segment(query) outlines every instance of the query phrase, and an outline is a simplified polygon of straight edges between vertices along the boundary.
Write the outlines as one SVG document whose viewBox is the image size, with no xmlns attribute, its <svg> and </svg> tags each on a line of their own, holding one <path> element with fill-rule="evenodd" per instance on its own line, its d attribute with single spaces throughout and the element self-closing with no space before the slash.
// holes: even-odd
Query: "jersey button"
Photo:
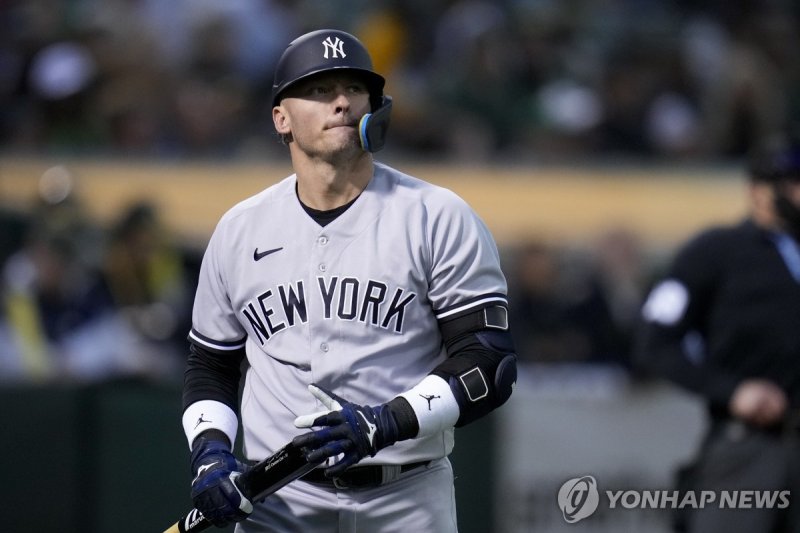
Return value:
<svg viewBox="0 0 800 533">
<path fill-rule="evenodd" d="M 324 352 L 328 352 L 330 348 L 328 344 L 324 342 L 322 344 L 321 342 L 320 349 Z"/>
<path fill-rule="evenodd" d="M 318 238 L 318 242 L 321 246 L 325 246 L 329 241 L 328 237 L 327 237 L 323 235 Z"/>
<path fill-rule="evenodd" d="M 319 271 L 324 272 L 327 270 L 326 264 L 322 263 L 318 266 Z"/>
</svg>

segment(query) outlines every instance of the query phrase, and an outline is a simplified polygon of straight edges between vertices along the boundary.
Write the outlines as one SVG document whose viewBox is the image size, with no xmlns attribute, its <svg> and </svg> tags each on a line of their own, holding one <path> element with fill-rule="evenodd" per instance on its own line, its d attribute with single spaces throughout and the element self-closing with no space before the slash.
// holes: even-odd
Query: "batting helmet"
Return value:
<svg viewBox="0 0 800 533">
<path fill-rule="evenodd" d="M 304 34 L 291 42 L 283 53 L 277 64 L 272 91 L 272 106 L 278 105 L 283 92 L 297 82 L 315 74 L 336 69 L 344 69 L 358 72 L 366 82 L 370 93 L 372 106 L 375 110 L 381 103 L 385 79 L 374 71 L 370 56 L 364 45 L 354 36 L 341 30 L 323 29 Z"/>
</svg>

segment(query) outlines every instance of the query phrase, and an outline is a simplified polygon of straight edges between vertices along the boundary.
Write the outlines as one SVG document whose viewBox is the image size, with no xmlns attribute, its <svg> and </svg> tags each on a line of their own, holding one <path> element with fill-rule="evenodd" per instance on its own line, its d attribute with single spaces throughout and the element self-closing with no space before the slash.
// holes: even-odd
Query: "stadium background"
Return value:
<svg viewBox="0 0 800 533">
<path fill-rule="evenodd" d="M 216 220 L 231 204 L 287 175 L 287 155 L 272 133 L 267 104 L 271 66 L 286 41 L 308 29 L 333 26 L 357 33 L 372 51 L 396 103 L 388 146 L 378 159 L 456 191 L 474 206 L 498 239 L 518 316 L 522 378 L 507 408 L 459 432 L 454 460 L 462 532 L 560 531 L 566 527 L 554 498 L 560 483 L 578 475 L 594 474 L 602 488 L 663 488 L 692 449 L 704 423 L 694 399 L 665 385 L 640 380 L 626 364 L 631 318 L 649 284 L 679 242 L 704 225 L 739 218 L 745 209 L 743 158 L 754 141 L 796 121 L 800 107 L 797 7 L 790 1 L 683 2 L 622 0 L 553 2 L 548 0 L 350 1 L 207 0 L 159 1 L 32 0 L 0 3 L 0 259 L 3 269 L 0 321 L 0 411 L 5 427 L 0 454 L 4 531 L 162 531 L 189 504 L 186 449 L 180 429 L 180 373 L 187 303 L 201 251 Z M 31 294 L 23 269 L 50 245 L 64 295 L 96 275 L 117 288 L 111 319 L 92 329 L 78 319 L 46 333 L 30 328 Z M 599 512 L 571 531 L 664 531 L 669 518 L 666 512 Z M 148 265 L 147 281 L 132 282 L 126 261 Z M 147 247 L 124 238 L 144 233 Z"/>
</svg>

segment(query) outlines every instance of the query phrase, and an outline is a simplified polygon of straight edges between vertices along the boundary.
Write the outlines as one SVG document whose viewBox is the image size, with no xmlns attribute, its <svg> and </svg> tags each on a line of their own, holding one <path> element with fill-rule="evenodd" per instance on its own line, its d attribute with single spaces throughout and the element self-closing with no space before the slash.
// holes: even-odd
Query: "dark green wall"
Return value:
<svg viewBox="0 0 800 533">
<path fill-rule="evenodd" d="M 188 494 L 188 453 L 180 423 L 180 387 L 125 382 L 83 387 L 0 387 L 0 417 L 3 429 L 0 445 L 0 507 L 2 511 L 2 531 L 8 533 L 36 532 L 41 533 L 160 533 L 172 524 L 191 504 Z M 453 459 L 461 533 L 486 533 L 491 531 L 491 496 L 492 416 L 459 430 Z"/>
<path fill-rule="evenodd" d="M 12 533 L 34 531 L 38 533 L 90 533 L 161 532 L 177 519 L 176 514 L 189 505 L 187 451 L 180 424 L 180 389 L 128 383 L 115 383 L 96 387 L 22 388 L 0 388 L 0 414 L 4 428 L 0 448 L 0 468 L 3 478 L 0 488 L 0 504 L 3 509 L 2 530 Z"/>
</svg>

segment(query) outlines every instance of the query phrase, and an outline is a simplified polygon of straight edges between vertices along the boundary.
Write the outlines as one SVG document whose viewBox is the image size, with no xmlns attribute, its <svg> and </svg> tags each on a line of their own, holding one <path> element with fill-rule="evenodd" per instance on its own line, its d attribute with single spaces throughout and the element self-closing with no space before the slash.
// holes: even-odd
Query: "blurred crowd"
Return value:
<svg viewBox="0 0 800 533">
<path fill-rule="evenodd" d="M 522 363 L 580 363 L 613 367 L 624 372 L 631 370 L 632 343 L 639 314 L 644 298 L 663 267 L 663 251 L 647 248 L 633 229 L 612 226 L 584 244 L 559 242 L 543 237 L 526 239 L 504 251 L 506 274 L 509 286 L 510 321 L 518 354 Z"/>
<path fill-rule="evenodd" d="M 186 352 L 186 336 L 189 329 L 192 298 L 199 262 L 197 253 L 183 247 L 163 224 L 158 208 L 148 200 L 135 200 L 109 225 L 100 224 L 86 215 L 86 210 L 74 188 L 74 179 L 67 167 L 57 166 L 48 170 L 40 177 L 38 194 L 33 209 L 21 211 L 6 208 L 0 211 L 0 225 L 3 229 L 0 245 L 0 382 L 67 383 L 90 383 L 112 380 L 134 380 L 173 381 L 182 376 Z"/>
<path fill-rule="evenodd" d="M 164 224 L 158 205 L 151 200 L 133 198 L 114 220 L 102 223 L 88 216 L 74 175 L 67 166 L 57 165 L 46 170 L 38 179 L 37 192 L 30 207 L 20 210 L 7 206 L 0 210 L 0 357 L 0 382 L 87 383 L 125 379 L 177 382 L 182 379 L 187 351 L 193 299 L 203 249 L 183 242 Z M 583 243 L 557 241 L 536 235 L 501 248 L 509 288 L 510 318 L 520 359 L 524 363 L 609 365 L 624 373 L 629 369 L 634 321 L 661 263 L 657 251 L 646 248 L 631 228 L 612 227 Z"/>
<path fill-rule="evenodd" d="M 387 152 L 420 160 L 502 163 L 555 160 L 572 162 L 604 156 L 650 161 L 711 161 L 744 155 L 754 142 L 800 118 L 800 6 L 791 0 L 678 1 L 656 0 L 346 0 L 339 2 L 298 0 L 8 0 L 0 2 L 0 154 L 133 157 L 157 159 L 283 159 L 287 156 L 273 129 L 269 107 L 273 67 L 287 42 L 306 31 L 329 26 L 351 31 L 365 42 L 395 101 Z M 0 380 L 101 379 L 131 377 L 179 379 L 183 368 L 193 292 L 201 252 L 173 240 L 163 225 L 157 207 L 145 201 L 134 203 L 108 228 L 86 218 L 66 168 L 56 166 L 42 176 L 35 210 L 2 212 L 0 241 Z M 521 360 L 533 362 L 599 362 L 628 367 L 633 322 L 660 264 L 630 229 L 616 228 L 587 243 L 556 243 L 534 238 L 503 251 L 511 301 L 511 319 Z"/>
<path fill-rule="evenodd" d="M 341 0 L 6 0 L 0 3 L 0 145 L 2 151 L 159 157 L 266 158 L 283 155 L 272 126 L 269 104 L 272 69 L 280 52 L 291 39 L 310 29 L 333 26 L 357 34 L 372 52 L 377 70 L 387 76 L 387 92 L 396 98 L 389 151 L 419 158 L 500 161 L 611 155 L 638 158 L 722 158 L 741 155 L 753 141 L 800 118 L 799 5 L 791 0 Z"/>
</svg>

